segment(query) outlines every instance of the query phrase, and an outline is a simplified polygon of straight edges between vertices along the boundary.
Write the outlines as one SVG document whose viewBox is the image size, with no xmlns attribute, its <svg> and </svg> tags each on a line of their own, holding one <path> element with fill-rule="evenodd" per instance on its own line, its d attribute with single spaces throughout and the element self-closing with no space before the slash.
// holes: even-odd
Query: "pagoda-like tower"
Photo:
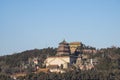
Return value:
<svg viewBox="0 0 120 80">
<path fill-rule="evenodd" d="M 70 50 L 69 43 L 68 43 L 64 40 L 60 43 L 59 44 L 57 51 L 57 55 L 69 55 L 70 54 Z"/>
</svg>

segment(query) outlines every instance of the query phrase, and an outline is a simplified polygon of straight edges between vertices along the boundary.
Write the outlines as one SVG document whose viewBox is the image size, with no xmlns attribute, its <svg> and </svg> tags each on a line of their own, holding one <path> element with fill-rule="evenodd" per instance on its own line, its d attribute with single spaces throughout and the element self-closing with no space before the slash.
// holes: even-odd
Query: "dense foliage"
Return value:
<svg viewBox="0 0 120 80">
<path fill-rule="evenodd" d="M 0 80 L 13 80 L 11 77 L 5 74 L 0 73 Z"/>
<path fill-rule="evenodd" d="M 55 55 L 56 51 L 56 49 L 52 48 L 44 48 L 46 49 L 42 49 L 38 50 L 40 49 L 29 50 L 19 53 L 18 53 L 11 55 L 1 56 L 0 59 L 0 72 L 2 73 L 9 74 L 16 73 L 20 72 L 20 68 L 22 63 L 25 62 L 23 63 L 27 63 L 29 58 L 39 57 L 40 66 L 42 66 L 42 64 L 46 58 L 48 54 L 49 55 L 51 56 Z"/>
<path fill-rule="evenodd" d="M 115 73 L 115 74 L 111 72 L 99 72 L 95 70 L 85 71 L 84 71 L 76 70 L 78 71 L 74 70 L 76 71 L 72 71 L 65 73 L 60 74 L 62 73 L 44 73 L 42 72 L 38 74 L 32 74 L 34 73 L 29 74 L 25 77 L 19 77 L 20 80 L 25 80 L 23 79 L 28 80 L 119 80 L 120 78 L 119 73 Z"/>
</svg>

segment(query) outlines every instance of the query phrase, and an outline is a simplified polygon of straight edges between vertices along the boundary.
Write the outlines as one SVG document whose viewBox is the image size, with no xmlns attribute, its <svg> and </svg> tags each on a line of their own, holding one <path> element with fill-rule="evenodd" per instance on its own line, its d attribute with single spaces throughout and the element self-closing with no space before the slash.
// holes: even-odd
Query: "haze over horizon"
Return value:
<svg viewBox="0 0 120 80">
<path fill-rule="evenodd" d="M 10 54 L 23 51 L 37 48 L 40 49 L 50 47 L 57 47 L 59 42 L 60 42 L 64 39 L 68 42 L 79 41 L 87 45 L 89 45 L 98 48 L 102 48 L 109 47 L 114 45 L 120 47 L 120 0 L 74 0 L 76 1 L 70 0 L 34 0 L 36 1 L 30 0 L 18 0 L 20 1 L 14 0 L 1 0 L 0 3 L 0 55 L 3 55 Z"/>
</svg>

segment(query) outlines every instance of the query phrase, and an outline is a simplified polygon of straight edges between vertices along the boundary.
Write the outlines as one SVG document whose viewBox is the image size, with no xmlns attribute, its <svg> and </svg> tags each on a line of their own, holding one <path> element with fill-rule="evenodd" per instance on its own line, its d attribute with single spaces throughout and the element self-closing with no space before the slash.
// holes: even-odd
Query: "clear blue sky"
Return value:
<svg viewBox="0 0 120 80">
<path fill-rule="evenodd" d="M 120 45 L 120 0 L 0 0 L 0 55 L 10 54 L 36 48 L 41 49 L 47 47 L 57 47 L 59 42 L 61 42 L 65 38 L 67 42 L 76 41 L 80 41 L 87 45 L 90 45 L 98 48 L 107 47 L 114 45 L 119 47 Z"/>
</svg>

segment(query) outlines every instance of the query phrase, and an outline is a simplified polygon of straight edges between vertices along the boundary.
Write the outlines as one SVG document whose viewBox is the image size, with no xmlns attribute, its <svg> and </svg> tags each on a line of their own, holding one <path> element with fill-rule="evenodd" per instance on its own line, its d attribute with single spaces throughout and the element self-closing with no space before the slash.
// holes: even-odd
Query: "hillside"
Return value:
<svg viewBox="0 0 120 80">
<path fill-rule="evenodd" d="M 112 79 L 116 80 L 120 79 L 119 74 L 120 76 L 120 48 L 118 47 L 113 47 L 109 48 L 106 48 L 98 50 L 97 49 L 97 53 L 93 54 L 87 53 L 82 53 L 88 55 L 92 58 L 97 58 L 99 62 L 95 67 L 93 70 L 86 71 L 76 70 L 76 69 L 72 72 L 68 72 L 64 74 L 58 74 L 60 75 L 53 73 L 41 73 L 35 74 L 31 73 L 34 71 L 33 67 L 29 67 L 33 65 L 29 61 L 34 58 L 38 58 L 39 60 L 39 65 L 41 69 L 43 66 L 44 61 L 47 57 L 48 56 L 54 56 L 56 53 L 56 48 L 50 48 L 38 49 L 28 50 L 23 52 L 10 55 L 2 56 L 0 58 L 0 80 L 3 78 L 6 80 L 10 79 L 9 75 L 11 75 L 17 73 L 21 73 L 19 72 L 25 73 L 23 72 L 27 73 L 26 77 L 20 77 L 20 80 L 24 80 L 22 79 L 26 78 L 26 80 L 30 80 L 28 79 L 34 80 L 35 78 L 40 79 L 47 80 L 45 79 L 51 79 L 58 80 L 59 77 L 60 79 L 60 80 L 64 79 L 65 80 L 68 78 L 66 77 L 72 78 L 69 80 L 75 80 L 79 78 L 82 79 L 95 79 L 99 80 L 108 79 Z M 68 74 L 70 75 L 68 76 L 64 76 Z M 43 77 L 41 76 L 44 76 L 44 79 L 43 79 Z M 28 66 L 27 67 L 27 68 L 24 67 Z M 72 75 L 75 74 L 77 75 Z M 46 76 L 48 77 L 45 77 Z M 58 77 L 55 77 L 56 76 Z"/>
<path fill-rule="evenodd" d="M 51 55 L 51 56 L 55 55 L 56 51 L 56 49 L 52 48 L 45 48 L 43 49 L 42 49 L 38 50 L 40 49 L 28 50 L 23 52 L 10 55 L 2 56 L 0 58 L 0 71 L 1 73 L 10 74 L 16 73 L 20 72 L 20 68 L 23 63 L 26 64 L 28 63 L 29 58 L 39 57 L 39 62 L 41 63 L 40 66 L 42 66 L 42 64 L 46 58 L 48 56 L 46 55 Z"/>
</svg>

